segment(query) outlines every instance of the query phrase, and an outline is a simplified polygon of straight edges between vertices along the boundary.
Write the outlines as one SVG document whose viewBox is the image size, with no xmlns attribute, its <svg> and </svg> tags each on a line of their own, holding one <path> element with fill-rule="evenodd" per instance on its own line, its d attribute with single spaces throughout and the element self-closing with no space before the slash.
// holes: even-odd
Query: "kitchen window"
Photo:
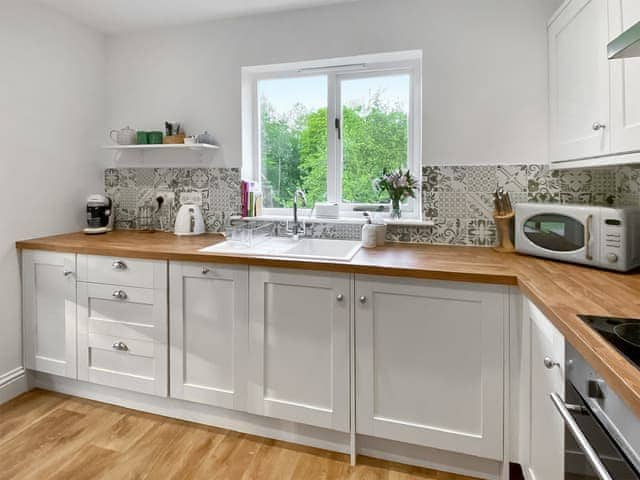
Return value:
<svg viewBox="0 0 640 480">
<path fill-rule="evenodd" d="M 389 54 L 371 55 L 303 63 L 243 68 L 243 177 L 259 185 L 263 194 L 264 215 L 289 215 L 296 190 L 301 189 L 306 193 L 308 214 L 318 202 L 334 202 L 340 205 L 341 216 L 360 216 L 359 210 L 368 209 L 388 211 L 390 203 L 388 196 L 377 193 L 372 183 L 383 171 L 401 168 L 420 178 L 421 152 L 421 52 L 402 52 Z M 416 199 L 408 199 L 402 207 L 405 216 L 420 218 L 420 194 L 416 192 Z"/>
</svg>

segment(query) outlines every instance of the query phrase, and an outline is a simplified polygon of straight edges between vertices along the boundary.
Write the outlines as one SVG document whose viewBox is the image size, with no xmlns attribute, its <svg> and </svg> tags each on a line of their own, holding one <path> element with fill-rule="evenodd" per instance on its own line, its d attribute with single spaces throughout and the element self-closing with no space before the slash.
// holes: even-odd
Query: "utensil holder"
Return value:
<svg viewBox="0 0 640 480">
<path fill-rule="evenodd" d="M 179 134 L 177 135 L 165 136 L 164 139 L 164 144 L 184 144 L 185 135 L 183 134 Z"/>
<path fill-rule="evenodd" d="M 495 221 L 496 225 L 498 244 L 494 249 L 495 250 L 502 253 L 510 253 L 515 251 L 513 239 L 513 225 L 515 214 L 516 213 L 513 212 L 503 215 L 494 214 L 493 217 Z"/>
</svg>

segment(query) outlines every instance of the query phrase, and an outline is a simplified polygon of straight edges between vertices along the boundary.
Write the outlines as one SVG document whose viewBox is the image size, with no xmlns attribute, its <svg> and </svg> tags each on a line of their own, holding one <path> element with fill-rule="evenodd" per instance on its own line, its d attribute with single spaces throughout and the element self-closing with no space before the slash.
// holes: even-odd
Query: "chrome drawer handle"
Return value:
<svg viewBox="0 0 640 480">
<path fill-rule="evenodd" d="M 117 290 L 112 293 L 112 295 L 113 297 L 121 300 L 124 300 L 128 298 L 128 295 L 122 290 Z"/>
<path fill-rule="evenodd" d="M 112 263 L 112 268 L 116 270 L 125 270 L 128 268 L 127 267 L 126 263 L 120 260 L 117 260 Z"/>
<path fill-rule="evenodd" d="M 209 273 L 210 273 L 211 270 L 207 267 L 206 266 L 202 266 L 202 274 L 205 275 Z"/>
<path fill-rule="evenodd" d="M 129 349 L 127 345 L 124 342 L 121 341 L 113 343 L 112 348 L 119 351 L 128 351 Z"/>
<path fill-rule="evenodd" d="M 344 295 L 342 294 L 338 294 L 336 298 L 338 300 L 336 301 L 342 302 L 344 299 Z"/>
<path fill-rule="evenodd" d="M 594 131 L 598 131 L 602 130 L 606 128 L 606 125 L 599 122 L 595 122 L 594 124 L 593 122 L 592 128 Z"/>
<path fill-rule="evenodd" d="M 359 300 L 361 304 L 365 304 L 367 302 L 367 298 L 365 296 L 361 296 L 359 299 Z"/>
<path fill-rule="evenodd" d="M 64 270 L 63 273 L 64 276 L 67 277 L 71 276 L 73 273 L 73 271 L 69 270 Z"/>
</svg>

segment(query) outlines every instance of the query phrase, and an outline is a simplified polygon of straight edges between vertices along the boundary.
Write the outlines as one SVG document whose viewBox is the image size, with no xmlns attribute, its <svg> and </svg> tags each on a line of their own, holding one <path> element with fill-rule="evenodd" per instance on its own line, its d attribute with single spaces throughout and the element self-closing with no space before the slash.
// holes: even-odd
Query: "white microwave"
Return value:
<svg viewBox="0 0 640 480">
<path fill-rule="evenodd" d="M 640 207 L 632 207 L 616 208 L 582 205 L 531 203 L 515 205 L 515 243 L 517 252 L 563 261 L 620 271 L 627 271 L 640 266 Z"/>
</svg>

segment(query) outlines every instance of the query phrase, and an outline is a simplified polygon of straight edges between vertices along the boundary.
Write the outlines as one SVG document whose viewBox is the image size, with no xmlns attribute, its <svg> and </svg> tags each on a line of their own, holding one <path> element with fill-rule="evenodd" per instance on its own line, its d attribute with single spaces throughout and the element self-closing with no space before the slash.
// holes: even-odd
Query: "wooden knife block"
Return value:
<svg viewBox="0 0 640 480">
<path fill-rule="evenodd" d="M 515 248 L 512 236 L 515 213 L 513 212 L 505 215 L 499 215 L 495 214 L 493 215 L 496 225 L 498 241 L 498 245 L 493 249 L 502 253 L 510 253 L 515 252 Z"/>
</svg>

